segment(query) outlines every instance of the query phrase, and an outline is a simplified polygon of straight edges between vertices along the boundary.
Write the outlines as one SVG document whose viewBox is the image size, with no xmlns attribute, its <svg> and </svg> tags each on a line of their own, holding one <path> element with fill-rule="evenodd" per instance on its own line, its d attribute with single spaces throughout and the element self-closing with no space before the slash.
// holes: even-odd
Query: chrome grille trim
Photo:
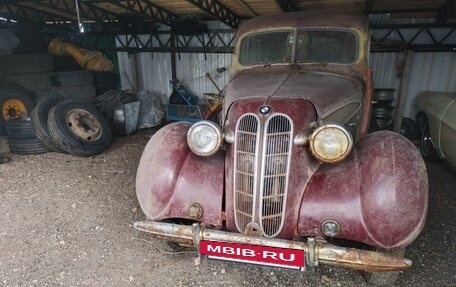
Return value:
<svg viewBox="0 0 456 287">
<path fill-rule="evenodd" d="M 234 162 L 234 209 L 236 226 L 240 232 L 244 232 L 247 224 L 254 221 L 256 207 L 258 168 L 258 156 L 260 141 L 260 137 L 258 133 L 260 130 L 260 120 L 258 116 L 252 113 L 244 114 L 238 121 L 235 129 Z"/>
<path fill-rule="evenodd" d="M 283 229 L 286 202 L 288 187 L 288 177 L 290 166 L 290 158 L 292 146 L 293 126 L 293 122 L 287 115 L 281 114 L 275 114 L 268 118 L 265 124 L 261 160 L 260 196 L 259 217 L 260 224 L 264 236 L 274 237 Z"/>
</svg>

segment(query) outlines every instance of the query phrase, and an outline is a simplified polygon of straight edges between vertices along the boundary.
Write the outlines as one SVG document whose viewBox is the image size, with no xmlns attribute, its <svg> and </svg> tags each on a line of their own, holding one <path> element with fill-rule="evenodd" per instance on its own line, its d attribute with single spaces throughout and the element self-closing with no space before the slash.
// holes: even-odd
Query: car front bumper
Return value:
<svg viewBox="0 0 456 287">
<path fill-rule="evenodd" d="M 308 238 L 306 242 L 295 241 L 272 238 L 251 236 L 242 234 L 216 230 L 206 228 L 196 223 L 191 226 L 149 221 L 134 222 L 135 229 L 165 240 L 174 242 L 189 246 L 193 246 L 199 249 L 200 241 L 205 240 L 273 247 L 279 248 L 305 250 L 305 262 L 307 267 L 312 269 L 321 264 L 358 270 L 367 271 L 390 271 L 406 269 L 412 265 L 411 260 L 404 258 L 397 258 L 386 253 L 359 249 L 342 247 L 330 244 L 323 240 L 312 238 Z"/>
</svg>

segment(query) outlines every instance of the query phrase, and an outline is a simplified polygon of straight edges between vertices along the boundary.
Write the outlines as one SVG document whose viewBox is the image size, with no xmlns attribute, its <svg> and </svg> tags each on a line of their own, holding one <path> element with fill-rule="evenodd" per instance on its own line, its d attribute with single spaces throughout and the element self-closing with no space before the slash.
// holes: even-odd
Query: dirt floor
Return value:
<svg viewBox="0 0 456 287">
<path fill-rule="evenodd" d="M 197 255 L 193 252 L 170 254 L 171 249 L 159 240 L 149 238 L 135 231 L 132 226 L 133 221 L 144 219 L 136 198 L 134 185 L 136 169 L 141 153 L 152 132 L 144 131 L 127 138 L 115 139 L 113 145 L 103 154 L 89 158 L 81 158 L 53 153 L 33 156 L 11 156 L 13 161 L 0 167 L 0 286 L 236 286 L 366 286 L 359 272 L 327 267 L 322 267 L 314 273 L 284 270 L 203 259 L 200 264 L 196 261 Z M 456 286 L 456 224 L 454 219 L 456 214 L 456 176 L 445 164 L 437 163 L 428 165 L 430 180 L 430 209 L 425 230 L 408 250 L 406 255 L 414 261 L 413 268 L 402 273 L 396 286 Z"/>
</svg>

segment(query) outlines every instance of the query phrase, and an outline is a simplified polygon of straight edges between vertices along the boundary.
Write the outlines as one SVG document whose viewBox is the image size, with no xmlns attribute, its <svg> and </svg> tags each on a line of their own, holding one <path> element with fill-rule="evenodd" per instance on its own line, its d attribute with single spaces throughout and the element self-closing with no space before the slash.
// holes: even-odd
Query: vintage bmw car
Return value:
<svg viewBox="0 0 456 287">
<path fill-rule="evenodd" d="M 417 112 L 416 118 L 421 132 L 421 153 L 424 158 L 431 161 L 440 158 L 444 159 L 455 171 L 456 169 L 456 93 L 425 91 L 418 95 L 415 101 Z"/>
<path fill-rule="evenodd" d="M 192 124 L 181 122 L 166 125 L 154 135 L 144 150 L 137 173 L 136 186 L 139 203 L 148 220 L 134 223 L 136 229 L 169 241 L 198 248 L 200 254 L 213 258 L 299 269 L 315 269 L 320 263 L 365 271 L 366 279 L 373 284 L 383 285 L 393 283 L 399 271 L 410 266 L 412 261 L 404 258 L 405 247 L 412 243 L 424 227 L 428 202 L 428 186 L 426 168 L 420 155 L 412 143 L 400 135 L 387 131 L 367 134 L 372 102 L 372 76 L 368 66 L 369 45 L 367 20 L 361 16 L 345 15 L 313 15 L 302 13 L 288 13 L 275 16 L 259 17 L 244 24 L 238 31 L 229 84 L 220 125 L 205 120 Z"/>
</svg>

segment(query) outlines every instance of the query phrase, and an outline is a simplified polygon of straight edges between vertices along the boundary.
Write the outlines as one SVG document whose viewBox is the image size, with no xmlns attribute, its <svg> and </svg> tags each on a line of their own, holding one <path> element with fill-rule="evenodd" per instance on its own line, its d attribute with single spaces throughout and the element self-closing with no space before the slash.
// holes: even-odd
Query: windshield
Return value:
<svg viewBox="0 0 456 287">
<path fill-rule="evenodd" d="M 284 63 L 289 63 L 292 58 L 293 39 L 292 39 L 293 31 L 289 30 L 287 31 L 279 31 L 259 33 L 245 37 L 242 41 L 240 55 L 240 63 L 247 66 L 261 64 Z"/>
<path fill-rule="evenodd" d="M 295 32 L 290 30 L 258 33 L 247 36 L 242 40 L 241 44 L 239 60 L 241 64 L 245 66 L 263 64 L 290 63 L 293 58 L 296 63 L 323 63 L 350 64 L 356 61 L 358 54 L 357 38 L 355 34 L 349 31 L 325 29 L 313 30 L 306 29 Z M 297 37 L 297 41 L 293 40 Z"/>
</svg>

